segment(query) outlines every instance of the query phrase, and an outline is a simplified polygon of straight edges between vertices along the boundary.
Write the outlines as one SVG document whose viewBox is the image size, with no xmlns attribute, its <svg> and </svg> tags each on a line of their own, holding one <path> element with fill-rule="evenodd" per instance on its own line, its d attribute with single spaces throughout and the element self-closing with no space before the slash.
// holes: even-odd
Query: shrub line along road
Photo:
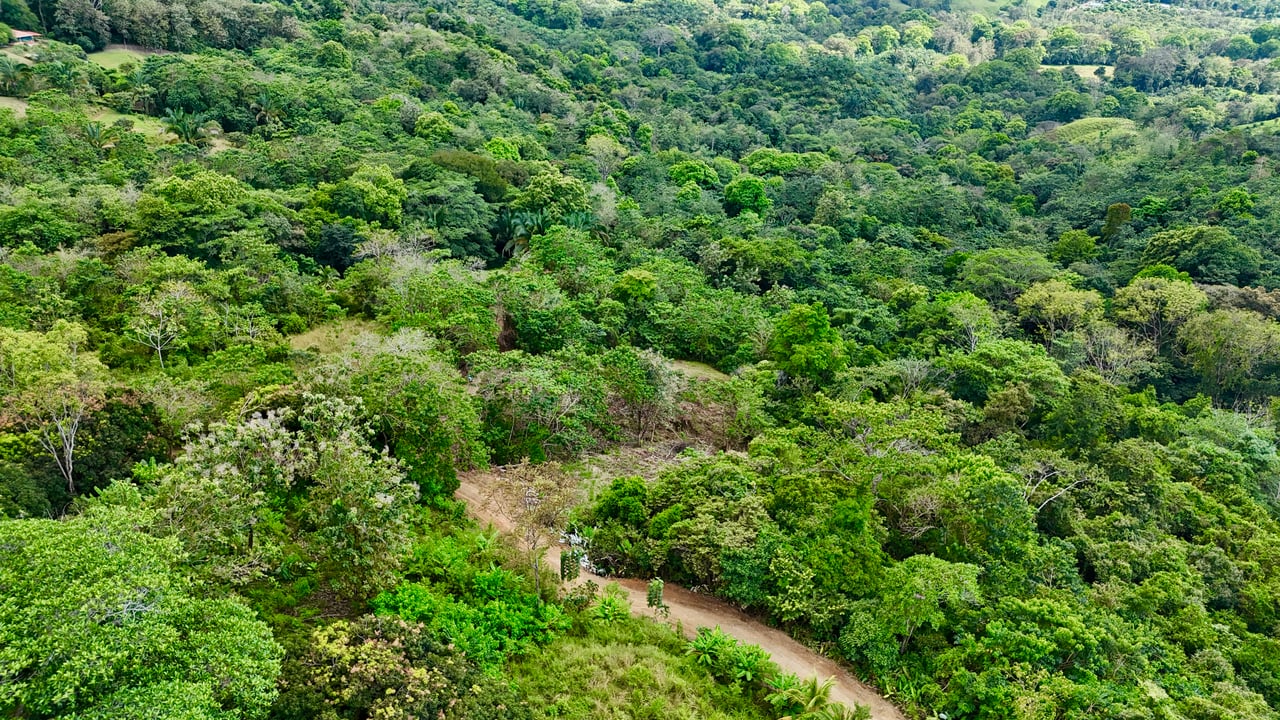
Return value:
<svg viewBox="0 0 1280 720">
<path fill-rule="evenodd" d="M 835 678 L 830 699 L 850 706 L 854 703 L 869 706 L 874 720 L 906 720 L 901 711 L 834 661 L 811 650 L 780 630 L 766 626 L 723 601 L 668 583 L 664 587 L 664 600 L 669 607 L 668 622 L 679 626 L 686 636 L 692 637 L 699 627 L 718 627 L 743 643 L 758 645 L 770 654 L 774 663 L 784 671 L 793 673 L 802 678 L 810 675 Z M 483 472 L 460 476 L 461 483 L 455 497 L 466 502 L 470 513 L 479 520 L 507 534 L 514 530 L 512 523 L 500 513 L 494 511 L 487 502 L 484 483 L 490 476 Z M 602 586 L 614 581 L 626 592 L 633 608 L 645 608 L 647 604 L 647 581 L 638 579 L 606 578 L 584 571 L 576 582 L 592 581 Z M 552 552 L 548 562 L 552 569 L 558 568 L 558 552 Z"/>
</svg>

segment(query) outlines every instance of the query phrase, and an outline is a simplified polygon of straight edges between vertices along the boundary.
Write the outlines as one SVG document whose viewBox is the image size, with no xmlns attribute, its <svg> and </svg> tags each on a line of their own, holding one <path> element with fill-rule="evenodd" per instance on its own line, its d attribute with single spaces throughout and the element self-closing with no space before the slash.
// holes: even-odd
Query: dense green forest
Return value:
<svg viewBox="0 0 1280 720">
<path fill-rule="evenodd" d="M 662 623 L 664 581 L 718 597 L 847 666 L 912 718 L 1193 720 L 1280 719 L 1280 4 L 1266 0 L 780 0 L 0 0 L 0 30 L 41 33 L 0 50 L 0 712 L 6 718 L 285 720 L 615 718 L 851 718 L 867 711 L 826 702 L 829 686 L 784 672 L 760 649 L 709 627 L 689 641 Z M 516 533 L 478 524 L 453 494 L 468 476 L 488 478 Z M 646 609 L 577 573 L 653 580 Z"/>
</svg>

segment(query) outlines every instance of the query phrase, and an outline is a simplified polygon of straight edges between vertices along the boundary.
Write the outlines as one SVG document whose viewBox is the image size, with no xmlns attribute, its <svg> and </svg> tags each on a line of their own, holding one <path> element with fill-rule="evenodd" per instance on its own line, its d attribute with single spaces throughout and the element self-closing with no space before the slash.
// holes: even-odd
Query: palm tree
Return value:
<svg viewBox="0 0 1280 720">
<path fill-rule="evenodd" d="M 812 717 L 830 703 L 830 695 L 835 683 L 832 676 L 820 681 L 816 676 L 812 676 L 787 689 L 787 696 L 798 710 L 779 720 L 794 720 L 798 718 Z"/>
<path fill-rule="evenodd" d="M 851 708 L 829 699 L 836 680 L 832 677 L 821 680 L 815 676 L 802 681 L 797 680 L 795 676 L 790 674 L 783 674 L 775 677 L 769 684 L 772 691 L 766 698 L 779 712 L 788 712 L 778 720 L 867 720 L 870 716 L 869 709 L 860 705 L 855 705 Z"/>
<path fill-rule="evenodd" d="M 182 108 L 168 108 L 163 119 L 166 130 L 174 134 L 180 142 L 194 145 L 204 138 L 205 131 L 204 124 L 206 119 L 200 114 L 190 112 Z"/>
<path fill-rule="evenodd" d="M 255 121 L 259 124 L 271 125 L 279 122 L 285 112 L 277 99 L 267 92 L 262 92 L 251 102 L 251 108 L 255 113 Z"/>
<path fill-rule="evenodd" d="M 59 60 L 54 62 L 40 63 L 37 67 L 38 76 L 43 81 L 42 85 L 48 87 L 64 91 L 72 95 L 87 89 L 89 85 L 87 77 L 76 64 Z"/>
<path fill-rule="evenodd" d="M 104 126 L 100 121 L 90 121 L 83 126 L 82 131 L 85 140 L 98 151 L 101 152 L 115 137 L 114 128 Z"/>
<path fill-rule="evenodd" d="M 521 255 L 527 249 L 529 241 L 533 236 L 544 233 L 553 223 L 553 217 L 546 209 L 529 212 L 505 213 L 499 219 L 499 225 L 500 231 L 507 235 L 508 239 L 503 249 L 503 253 L 512 256 Z"/>
<path fill-rule="evenodd" d="M 0 56 L 0 90 L 7 96 L 15 96 L 25 83 L 29 72 L 29 67 L 13 58 L 8 56 Z"/>
</svg>

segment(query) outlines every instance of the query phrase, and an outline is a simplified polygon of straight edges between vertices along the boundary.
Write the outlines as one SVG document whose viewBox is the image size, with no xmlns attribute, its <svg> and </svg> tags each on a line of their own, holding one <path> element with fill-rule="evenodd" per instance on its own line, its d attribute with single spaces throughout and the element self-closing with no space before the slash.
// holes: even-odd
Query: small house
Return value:
<svg viewBox="0 0 1280 720">
<path fill-rule="evenodd" d="M 17 44 L 34 44 L 41 35 L 40 33 L 16 29 L 11 31 L 13 42 Z"/>
</svg>

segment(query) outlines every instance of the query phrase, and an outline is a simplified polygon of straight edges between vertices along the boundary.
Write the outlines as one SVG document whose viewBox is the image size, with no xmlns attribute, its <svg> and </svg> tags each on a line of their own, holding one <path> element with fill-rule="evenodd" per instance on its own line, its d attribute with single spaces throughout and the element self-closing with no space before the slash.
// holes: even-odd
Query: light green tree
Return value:
<svg viewBox="0 0 1280 720">
<path fill-rule="evenodd" d="M 1022 319 L 1035 325 L 1040 330 L 1047 348 L 1051 348 L 1059 334 L 1071 331 L 1101 316 L 1103 300 L 1100 294 L 1095 291 L 1078 289 L 1061 280 L 1054 279 L 1035 284 L 1017 298 L 1016 303 Z"/>
<path fill-rule="evenodd" d="M 140 498 L 122 485 L 124 506 L 92 506 L 85 515 L 63 521 L 31 520 L 0 522 L 0 583 L 6 598 L 0 605 L 0 714 L 19 717 L 148 718 L 264 718 L 274 698 L 282 653 L 268 629 L 247 607 L 232 599 L 206 599 L 197 594 L 176 569 L 182 555 L 176 539 L 156 539 L 137 530 Z"/>
<path fill-rule="evenodd" d="M 596 134 L 587 139 L 585 145 L 588 153 L 596 164 L 602 179 L 607 180 L 617 168 L 627 154 L 627 149 L 611 136 L 603 134 Z"/>
<path fill-rule="evenodd" d="M 724 187 L 724 197 L 725 209 L 733 215 L 745 211 L 750 211 L 763 216 L 772 205 L 772 201 L 767 197 L 763 180 L 756 176 L 743 174 L 735 178 Z"/>
<path fill-rule="evenodd" d="M 1143 336 L 1158 350 L 1163 349 L 1173 337 L 1179 327 L 1205 307 L 1209 301 L 1204 293 L 1189 282 L 1158 277 L 1141 277 L 1135 279 L 1127 286 L 1116 291 L 1112 304 L 1115 319 Z"/>
<path fill-rule="evenodd" d="M 94 353 L 86 349 L 87 333 L 84 327 L 59 319 L 47 333 L 32 332 L 0 328 L 0 423 L 15 426 L 32 435 L 55 462 L 71 495 L 75 493 L 75 465 L 78 435 L 85 418 L 104 401 L 106 389 L 106 368 Z"/>
<path fill-rule="evenodd" d="M 976 565 L 949 562 L 930 555 L 914 555 L 886 569 L 881 587 L 880 606 L 880 619 L 901 639 L 900 650 L 905 652 L 914 634 L 924 626 L 936 630 L 945 626 L 947 610 L 978 602 L 980 595 L 977 579 L 980 570 Z"/>
<path fill-rule="evenodd" d="M 1209 384 L 1215 398 L 1222 398 L 1226 392 L 1242 390 L 1248 381 L 1253 379 L 1258 368 L 1280 356 L 1280 326 L 1256 313 L 1238 309 L 1227 309 L 1197 315 L 1189 319 L 1178 332 L 1178 340 L 1189 362 Z"/>
<path fill-rule="evenodd" d="M 842 339 L 837 331 L 831 327 L 826 308 L 816 303 L 812 305 L 796 304 L 779 319 L 769 344 L 769 352 L 782 370 L 793 377 L 818 382 L 829 378 L 847 364 L 848 356 Z"/>
</svg>

